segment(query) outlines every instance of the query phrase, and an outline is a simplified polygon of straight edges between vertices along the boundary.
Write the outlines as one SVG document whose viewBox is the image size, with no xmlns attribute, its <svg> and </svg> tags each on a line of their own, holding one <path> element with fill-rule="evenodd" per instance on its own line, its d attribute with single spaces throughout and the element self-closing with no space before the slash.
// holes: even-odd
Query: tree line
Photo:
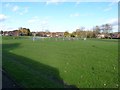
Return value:
<svg viewBox="0 0 120 90">
<path fill-rule="evenodd" d="M 20 27 L 20 28 L 17 29 L 19 30 L 8 31 L 7 32 L 10 36 L 15 36 L 13 35 L 18 36 L 30 36 L 31 34 L 30 29 L 28 28 L 24 28 Z M 0 30 L 2 31 L 0 33 L 1 34 L 2 34 L 7 31 Z"/>
<path fill-rule="evenodd" d="M 94 26 L 92 30 L 85 30 L 85 27 L 82 27 L 77 29 L 71 33 L 70 33 L 67 31 L 64 32 L 64 37 L 75 37 L 86 38 L 84 37 L 89 38 L 93 38 L 97 37 L 97 35 L 102 33 L 103 34 L 110 35 L 112 33 L 112 29 L 113 29 L 111 24 L 105 24 L 98 26 L 99 25 Z M 17 29 L 19 30 L 14 30 L 14 33 L 15 31 L 18 35 L 16 36 L 30 36 L 33 34 L 31 33 L 29 28 L 24 28 L 20 27 L 20 28 Z M 1 35 L 3 32 L 4 31 L 1 31 Z"/>
<path fill-rule="evenodd" d="M 70 33 L 67 31 L 64 32 L 64 36 L 67 37 L 75 37 L 86 38 L 84 37 L 89 38 L 93 38 L 97 37 L 98 34 L 102 34 L 111 35 L 113 33 L 112 30 L 113 29 L 111 24 L 104 24 L 99 26 L 97 25 L 93 27 L 93 30 L 85 30 L 85 27 L 80 27 L 82 28 L 77 29 L 71 33 Z"/>
</svg>

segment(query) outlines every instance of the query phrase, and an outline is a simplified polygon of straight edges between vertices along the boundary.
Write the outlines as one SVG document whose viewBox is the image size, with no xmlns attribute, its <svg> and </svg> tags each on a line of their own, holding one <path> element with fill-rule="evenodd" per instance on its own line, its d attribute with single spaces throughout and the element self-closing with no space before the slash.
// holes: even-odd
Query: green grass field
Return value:
<svg viewBox="0 0 120 90">
<path fill-rule="evenodd" d="M 118 41 L 114 39 L 115 40 L 109 39 L 110 40 L 105 39 L 101 40 L 102 39 L 87 39 L 86 41 L 82 40 L 76 40 L 68 41 L 57 40 L 59 41 L 46 39 L 44 41 L 42 40 L 36 40 L 34 43 L 30 38 L 29 40 L 30 37 L 15 39 L 13 39 L 13 37 L 6 38 L 8 37 L 3 37 L 2 45 L 2 50 L 3 56 L 2 54 L 3 69 L 7 71 L 12 78 L 16 79 L 14 80 L 23 86 L 26 87 L 34 88 L 47 87 L 64 87 L 64 84 L 71 85 L 75 86 L 79 88 L 114 88 L 118 87 Z"/>
</svg>

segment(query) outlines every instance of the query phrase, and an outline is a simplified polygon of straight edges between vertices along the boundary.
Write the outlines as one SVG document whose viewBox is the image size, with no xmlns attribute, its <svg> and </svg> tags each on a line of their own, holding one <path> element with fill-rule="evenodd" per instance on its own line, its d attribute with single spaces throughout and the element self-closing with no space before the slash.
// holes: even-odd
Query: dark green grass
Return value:
<svg viewBox="0 0 120 90">
<path fill-rule="evenodd" d="M 41 40 L 37 40 L 34 42 L 29 38 L 27 39 L 18 39 L 20 38 L 14 39 L 4 39 L 3 37 L 3 68 L 18 82 L 25 87 L 64 87 L 63 82 L 63 81 L 68 84 L 70 85 L 74 85 L 80 88 L 90 88 L 88 87 L 95 88 L 105 88 L 103 87 L 109 88 L 113 88 L 117 87 L 118 83 L 118 44 L 117 40 L 109 40 L 103 39 L 105 40 L 91 39 L 87 39 L 85 42 L 84 40 L 62 41 L 62 39 L 57 40 L 53 39 L 51 40 L 47 39 Z"/>
</svg>

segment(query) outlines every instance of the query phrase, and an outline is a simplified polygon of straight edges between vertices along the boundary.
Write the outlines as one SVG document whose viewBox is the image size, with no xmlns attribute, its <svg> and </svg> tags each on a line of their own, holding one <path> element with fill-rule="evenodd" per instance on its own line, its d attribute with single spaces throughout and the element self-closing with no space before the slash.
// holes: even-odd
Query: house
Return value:
<svg viewBox="0 0 120 90">
<path fill-rule="evenodd" d="M 63 37 L 64 36 L 64 32 L 38 32 L 37 31 L 36 36 L 47 37 Z M 34 33 L 36 32 L 32 32 L 32 34 Z"/>
<path fill-rule="evenodd" d="M 12 31 L 5 31 L 3 32 L 3 36 L 19 36 L 19 31 L 18 30 L 14 30 Z"/>
<path fill-rule="evenodd" d="M 12 32 L 12 36 L 19 36 L 20 35 L 19 30 L 13 30 Z"/>
<path fill-rule="evenodd" d="M 57 36 L 59 37 L 63 37 L 64 36 L 64 32 L 56 32 Z"/>
<path fill-rule="evenodd" d="M 46 32 L 38 32 L 37 31 L 36 36 L 44 37 L 48 37 L 47 36 Z"/>
<path fill-rule="evenodd" d="M 51 32 L 47 32 L 45 33 L 47 37 L 51 37 Z"/>
<path fill-rule="evenodd" d="M 8 36 L 8 31 L 4 31 L 3 34 L 3 36 Z"/>
<path fill-rule="evenodd" d="M 98 33 L 97 38 L 101 39 L 99 38 L 105 38 L 105 34 L 99 34 Z"/>
<path fill-rule="evenodd" d="M 117 36 L 117 38 L 120 38 L 120 33 L 118 33 Z"/>
<path fill-rule="evenodd" d="M 51 37 L 57 37 L 57 36 L 56 32 L 51 32 Z"/>
<path fill-rule="evenodd" d="M 36 32 L 31 32 L 32 37 L 33 36 L 37 34 Z"/>
<path fill-rule="evenodd" d="M 63 37 L 64 36 L 64 32 L 51 32 L 51 37 Z"/>
<path fill-rule="evenodd" d="M 105 34 L 101 33 L 103 34 L 99 34 L 98 33 L 97 38 L 101 39 L 99 38 L 111 38 L 111 35 L 107 34 Z"/>
<path fill-rule="evenodd" d="M 120 32 L 116 32 L 112 34 L 112 38 L 116 39 L 115 38 L 117 39 L 118 38 L 120 38 Z"/>
</svg>

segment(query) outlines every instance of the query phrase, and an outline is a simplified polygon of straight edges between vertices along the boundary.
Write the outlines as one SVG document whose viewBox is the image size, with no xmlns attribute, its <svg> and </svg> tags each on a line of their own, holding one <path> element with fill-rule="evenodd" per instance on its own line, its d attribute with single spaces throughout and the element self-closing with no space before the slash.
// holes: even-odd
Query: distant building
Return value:
<svg viewBox="0 0 120 90">
<path fill-rule="evenodd" d="M 111 38 L 111 36 L 107 34 L 99 34 L 98 33 L 97 38 Z"/>
<path fill-rule="evenodd" d="M 20 36 L 19 30 L 15 30 L 13 31 L 12 32 L 12 36 Z"/>
<path fill-rule="evenodd" d="M 3 32 L 3 36 L 19 36 L 19 31 L 18 30 L 14 30 L 12 31 L 5 31 Z"/>
<path fill-rule="evenodd" d="M 98 33 L 97 38 L 105 38 L 105 34 L 99 34 Z"/>
<path fill-rule="evenodd" d="M 3 34 L 3 36 L 8 36 L 8 31 L 4 31 Z"/>
<path fill-rule="evenodd" d="M 120 38 L 120 33 L 118 33 L 117 36 L 117 38 Z"/>
<path fill-rule="evenodd" d="M 64 36 L 64 32 L 38 32 L 37 31 L 36 36 L 47 37 L 63 37 Z"/>
<path fill-rule="evenodd" d="M 116 32 L 112 34 L 112 38 L 120 38 L 120 32 Z"/>
</svg>

